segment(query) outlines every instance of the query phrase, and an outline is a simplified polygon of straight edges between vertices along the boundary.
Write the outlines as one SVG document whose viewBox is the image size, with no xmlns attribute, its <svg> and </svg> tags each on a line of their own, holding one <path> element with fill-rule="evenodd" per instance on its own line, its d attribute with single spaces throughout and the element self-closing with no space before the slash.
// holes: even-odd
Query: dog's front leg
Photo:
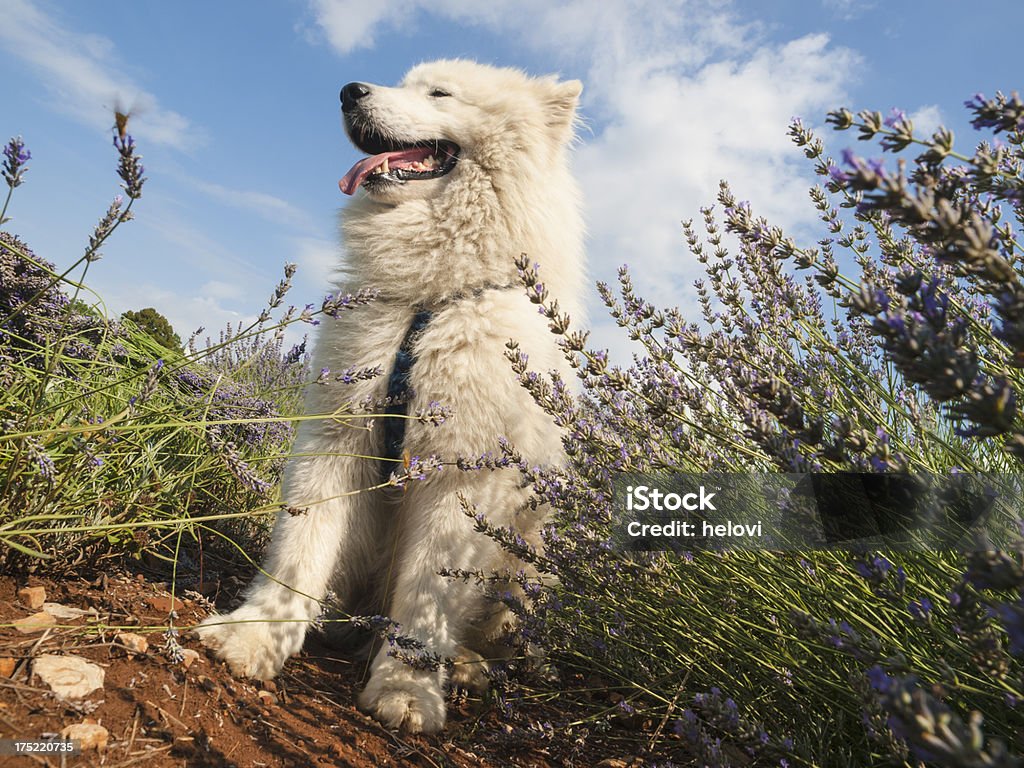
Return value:
<svg viewBox="0 0 1024 768">
<path fill-rule="evenodd" d="M 279 513 L 262 569 L 248 589 L 244 604 L 227 615 L 213 615 L 196 628 L 203 642 L 229 663 L 234 674 L 260 679 L 273 678 L 288 658 L 301 649 L 309 624 L 320 612 L 320 602 L 330 586 L 343 590 L 367 568 L 378 534 L 374 529 L 370 493 L 357 491 L 375 483 L 376 464 L 354 457 L 359 453 L 367 453 L 370 439 L 349 428 L 306 421 L 296 440 L 296 453 L 285 473 L 283 496 L 292 507 Z"/>
<path fill-rule="evenodd" d="M 469 619 L 482 597 L 477 586 L 439 576 L 443 568 L 471 568 L 480 563 L 495 546 L 487 537 L 474 531 L 472 522 L 463 512 L 459 499 L 460 490 L 475 499 L 481 494 L 494 494 L 504 486 L 491 475 L 483 487 L 470 476 L 459 473 L 442 473 L 409 487 L 402 511 L 402 532 L 391 582 L 389 616 L 399 624 L 400 634 L 423 642 L 425 654 L 435 654 L 443 660 L 456 658 Z M 446 669 L 443 663 L 438 669 L 419 669 L 390 654 L 386 644 L 374 659 L 369 680 L 359 699 L 359 706 L 387 726 L 428 733 L 440 731 L 446 720 L 445 698 Z"/>
</svg>

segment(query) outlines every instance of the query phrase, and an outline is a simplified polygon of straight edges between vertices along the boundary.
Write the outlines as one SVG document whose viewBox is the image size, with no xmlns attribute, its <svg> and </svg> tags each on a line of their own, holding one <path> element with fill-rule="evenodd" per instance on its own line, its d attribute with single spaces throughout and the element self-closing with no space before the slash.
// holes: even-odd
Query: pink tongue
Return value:
<svg viewBox="0 0 1024 768">
<path fill-rule="evenodd" d="M 434 153 L 433 149 L 426 147 L 419 147 L 400 151 L 383 153 L 365 158 L 357 162 L 345 175 L 339 182 L 339 187 L 344 194 L 352 195 L 370 173 L 387 159 L 390 168 L 397 168 L 406 167 L 418 161 L 423 161 Z"/>
</svg>

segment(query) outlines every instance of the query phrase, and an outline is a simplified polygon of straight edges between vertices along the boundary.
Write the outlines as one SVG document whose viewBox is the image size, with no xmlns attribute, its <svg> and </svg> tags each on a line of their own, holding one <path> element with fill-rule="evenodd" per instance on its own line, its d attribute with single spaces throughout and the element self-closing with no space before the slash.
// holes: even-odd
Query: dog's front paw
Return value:
<svg viewBox="0 0 1024 768">
<path fill-rule="evenodd" d="M 273 678 L 280 670 L 287 659 L 301 649 L 307 626 L 303 621 L 274 621 L 248 606 L 243 606 L 228 614 L 210 616 L 195 628 L 203 644 L 212 649 L 217 656 L 227 662 L 232 672 L 237 676 L 266 680 Z"/>
<path fill-rule="evenodd" d="M 388 728 L 407 730 L 412 733 L 436 733 L 444 727 L 446 716 L 446 707 L 444 695 L 436 674 L 403 669 L 384 672 L 372 676 L 359 697 L 359 707 Z"/>
<path fill-rule="evenodd" d="M 490 667 L 486 659 L 478 653 L 463 646 L 459 646 L 452 671 L 449 678 L 449 685 L 454 689 L 462 689 L 474 694 L 482 695 L 488 690 L 490 682 L 488 674 Z"/>
</svg>

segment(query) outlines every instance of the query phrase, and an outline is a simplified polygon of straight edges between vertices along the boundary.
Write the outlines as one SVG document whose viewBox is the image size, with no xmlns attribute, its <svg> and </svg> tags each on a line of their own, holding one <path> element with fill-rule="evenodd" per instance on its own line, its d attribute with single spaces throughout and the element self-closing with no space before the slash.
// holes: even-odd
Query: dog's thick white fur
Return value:
<svg viewBox="0 0 1024 768">
<path fill-rule="evenodd" d="M 324 320 L 314 357 L 314 370 L 382 366 L 386 375 L 352 385 L 311 386 L 306 397 L 308 413 L 329 413 L 348 401 L 384 397 L 396 352 L 419 308 L 431 309 L 434 317 L 415 341 L 410 415 L 435 400 L 453 409 L 453 415 L 440 427 L 408 420 L 403 452 L 423 457 L 435 454 L 447 461 L 497 451 L 498 436 L 506 436 L 533 465 L 558 463 L 563 457 L 559 431 L 518 383 L 504 354 L 507 340 L 518 340 L 534 370 L 564 369 L 564 361 L 542 316 L 518 284 L 513 258 L 523 252 L 538 264 L 546 288 L 572 316 L 580 316 L 583 279 L 582 230 L 578 191 L 567 166 L 581 84 L 456 59 L 418 65 L 395 88 L 361 84 L 357 106 L 345 109 L 346 127 L 358 147 L 362 136 L 397 147 L 439 139 L 457 146 L 457 161 L 445 176 L 407 180 L 365 177 L 362 191 L 341 215 L 346 258 L 340 292 L 376 287 L 380 297 L 367 307 Z M 376 607 L 433 651 L 447 658 L 499 635 L 505 618 L 476 586 L 438 576 L 441 568 L 518 569 L 460 510 L 459 493 L 468 498 L 495 524 L 514 526 L 535 543 L 540 513 L 523 508 L 527 493 L 516 470 L 465 472 L 449 466 L 400 492 L 353 492 L 379 483 L 379 463 L 361 457 L 381 454 L 382 419 L 367 430 L 365 419 L 342 424 L 327 419 L 303 421 L 284 480 L 284 500 L 305 514 L 280 513 L 263 567 L 273 578 L 257 576 L 240 608 L 200 625 L 200 637 L 240 675 L 263 679 L 274 677 L 288 658 L 300 650 L 310 621 L 320 613 L 319 602 L 331 588 L 347 610 L 359 604 L 360 596 L 378 589 L 388 602 Z M 446 671 L 420 671 L 389 656 L 385 646 L 375 657 L 359 705 L 383 723 L 415 732 L 437 732 L 445 723 Z"/>
</svg>

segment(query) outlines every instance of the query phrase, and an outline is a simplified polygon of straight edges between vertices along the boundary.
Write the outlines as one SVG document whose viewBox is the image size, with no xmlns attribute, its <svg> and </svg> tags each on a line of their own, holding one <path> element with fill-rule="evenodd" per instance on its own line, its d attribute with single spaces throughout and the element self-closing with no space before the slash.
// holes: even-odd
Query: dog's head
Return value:
<svg viewBox="0 0 1024 768">
<path fill-rule="evenodd" d="M 347 133 L 356 147 L 369 156 L 355 164 L 338 185 L 349 196 L 361 186 L 372 198 L 393 203 L 439 195 L 459 178 L 460 164 L 475 163 L 489 175 L 543 173 L 572 138 L 578 98 L 583 86 L 579 81 L 558 82 L 555 78 L 531 78 L 517 70 L 490 67 L 463 60 L 446 60 L 419 65 L 410 71 L 397 88 L 357 82 L 348 83 L 341 90 L 342 112 Z"/>
</svg>

